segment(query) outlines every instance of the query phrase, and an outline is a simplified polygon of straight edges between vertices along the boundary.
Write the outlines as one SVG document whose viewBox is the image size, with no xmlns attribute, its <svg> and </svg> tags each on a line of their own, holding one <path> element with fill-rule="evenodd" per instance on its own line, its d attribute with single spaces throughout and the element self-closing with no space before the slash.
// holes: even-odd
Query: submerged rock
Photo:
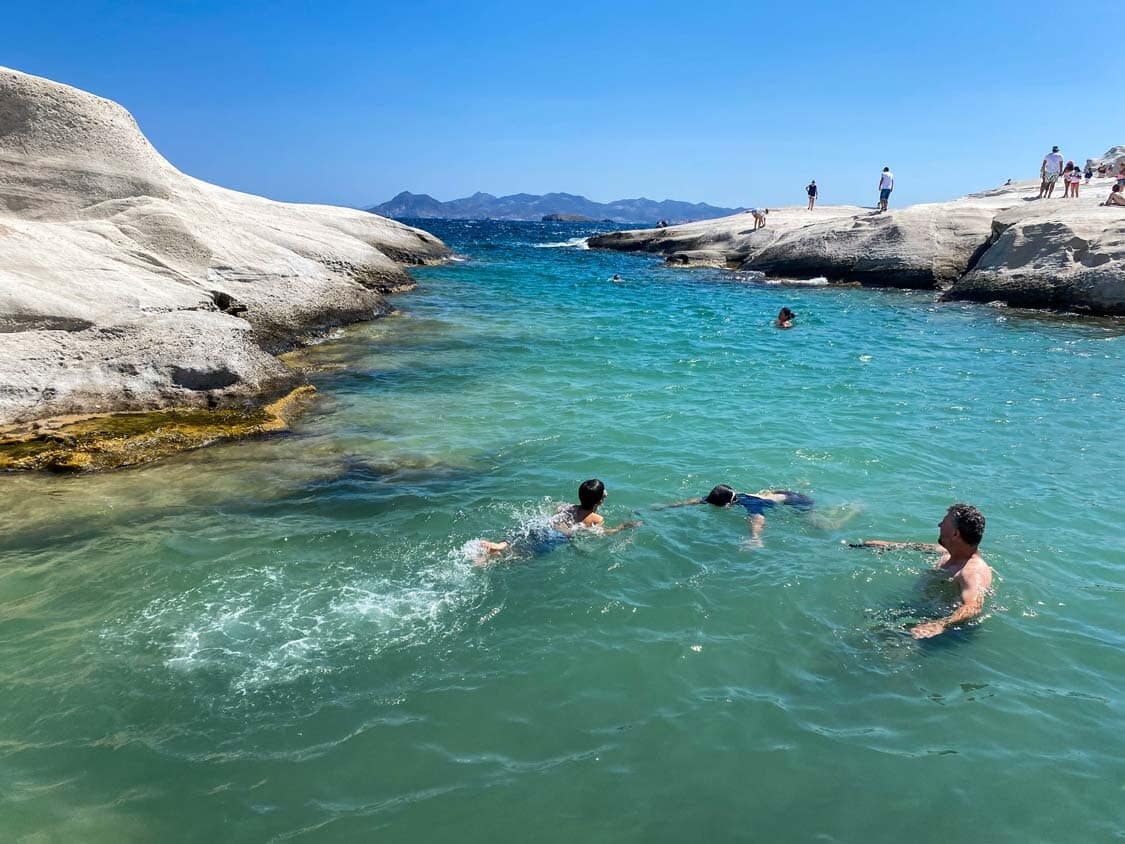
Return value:
<svg viewBox="0 0 1125 844">
<path fill-rule="evenodd" d="M 288 430 L 290 420 L 299 412 L 315 392 L 315 388 L 307 385 L 264 407 L 208 410 L 180 409 L 67 418 L 61 417 L 20 426 L 0 427 L 0 471 L 46 470 L 64 472 L 90 471 L 119 468 L 151 462 L 174 453 L 202 447 L 219 441 L 244 438 Z"/>
<path fill-rule="evenodd" d="M 402 265 L 444 260 L 449 248 L 429 234 L 365 212 L 325 206 L 280 203 L 208 184 L 179 172 L 152 147 L 126 109 L 113 102 L 51 81 L 0 67 L 0 426 L 65 415 L 165 409 L 239 408 L 259 403 L 302 382 L 273 355 L 330 326 L 372 318 L 390 310 L 383 294 L 413 285 Z"/>
</svg>

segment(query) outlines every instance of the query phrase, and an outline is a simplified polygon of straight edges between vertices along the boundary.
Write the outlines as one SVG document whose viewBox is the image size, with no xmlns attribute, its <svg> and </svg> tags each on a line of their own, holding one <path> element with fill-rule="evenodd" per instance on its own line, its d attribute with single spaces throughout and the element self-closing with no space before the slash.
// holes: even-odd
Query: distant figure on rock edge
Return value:
<svg viewBox="0 0 1125 844">
<path fill-rule="evenodd" d="M 791 329 L 796 315 L 789 307 L 782 307 L 777 316 L 776 323 L 777 327 L 781 329 Z"/>
<path fill-rule="evenodd" d="M 1066 175 L 1067 184 L 1072 198 L 1078 198 L 1082 175 L 1080 168 L 1076 166 Z"/>
<path fill-rule="evenodd" d="M 1059 152 L 1059 146 L 1053 146 L 1052 151 L 1045 156 L 1041 165 L 1041 186 L 1039 198 L 1050 198 L 1063 167 L 1063 157 Z"/>
<path fill-rule="evenodd" d="M 818 194 L 818 189 L 815 180 L 812 180 L 808 186 L 806 186 L 806 190 L 808 197 L 808 210 L 813 211 Z"/>
<path fill-rule="evenodd" d="M 748 210 L 753 215 L 755 223 L 754 230 L 766 227 L 766 217 L 769 213 L 769 208 L 764 209 L 752 208 Z"/>
<path fill-rule="evenodd" d="M 888 167 L 884 167 L 879 182 L 879 202 L 878 211 L 883 212 L 887 211 L 888 207 L 889 198 L 894 188 L 894 176 Z"/>
</svg>

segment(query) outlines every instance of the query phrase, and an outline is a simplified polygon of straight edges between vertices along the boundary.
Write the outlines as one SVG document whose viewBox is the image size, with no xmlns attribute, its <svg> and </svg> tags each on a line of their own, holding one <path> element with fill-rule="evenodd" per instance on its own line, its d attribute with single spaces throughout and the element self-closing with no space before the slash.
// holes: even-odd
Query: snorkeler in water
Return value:
<svg viewBox="0 0 1125 844">
<path fill-rule="evenodd" d="M 530 557 L 546 553 L 569 541 L 577 529 L 592 529 L 603 535 L 611 535 L 626 529 L 639 526 L 643 522 L 631 520 L 611 528 L 604 528 L 604 519 L 597 511 L 607 496 L 604 483 L 596 478 L 583 482 L 578 489 L 579 504 L 561 505 L 557 512 L 543 525 L 533 527 L 524 535 L 510 541 L 494 542 L 479 539 L 479 552 L 473 562 L 479 566 L 487 565 L 499 555 L 508 552 L 517 557 Z"/>
<path fill-rule="evenodd" d="M 813 499 L 800 493 L 788 490 L 765 489 L 752 494 L 738 492 L 729 485 L 722 484 L 715 486 L 704 498 L 695 498 L 658 506 L 657 510 L 705 503 L 720 507 L 741 506 L 746 510 L 752 538 L 760 539 L 765 523 L 764 511 L 780 504 L 789 505 L 800 511 L 811 511 L 815 505 Z"/>
</svg>

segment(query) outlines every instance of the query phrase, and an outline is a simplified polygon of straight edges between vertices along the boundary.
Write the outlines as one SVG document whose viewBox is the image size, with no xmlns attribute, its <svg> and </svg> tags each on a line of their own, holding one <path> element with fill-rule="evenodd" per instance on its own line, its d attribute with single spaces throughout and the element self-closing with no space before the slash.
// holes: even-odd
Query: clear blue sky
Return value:
<svg viewBox="0 0 1125 844">
<path fill-rule="evenodd" d="M 285 200 L 371 205 L 407 189 L 447 200 L 481 190 L 497 193 L 568 191 L 601 201 L 640 196 L 739 205 L 801 203 L 807 180 L 817 178 L 825 202 L 872 204 L 879 170 L 889 164 L 899 179 L 893 205 L 946 198 L 1016 178 L 1033 178 L 1049 145 L 1059 144 L 1067 158 L 1084 159 L 1125 141 L 1125 56 L 1121 43 L 1125 5 L 1097 0 L 1071 6 L 1055 2 L 817 2 L 758 4 L 744 2 L 359 2 L 54 2 L 5 3 L 0 33 L 0 63 L 80 87 L 125 104 L 160 151 L 182 170 L 205 180 Z"/>
</svg>

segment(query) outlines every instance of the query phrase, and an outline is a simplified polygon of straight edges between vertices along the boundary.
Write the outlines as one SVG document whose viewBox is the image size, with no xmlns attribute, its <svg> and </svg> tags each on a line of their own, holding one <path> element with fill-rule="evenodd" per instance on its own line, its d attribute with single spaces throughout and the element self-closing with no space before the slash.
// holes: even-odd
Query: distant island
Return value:
<svg viewBox="0 0 1125 844">
<path fill-rule="evenodd" d="M 550 193 L 545 195 L 517 194 L 500 197 L 480 192 L 468 197 L 442 202 L 427 194 L 415 194 L 404 191 L 385 203 L 367 208 L 371 212 L 383 216 L 402 219 L 482 219 L 519 221 L 564 220 L 582 219 L 626 223 L 653 224 L 661 220 L 676 223 L 719 218 L 740 212 L 743 208 L 728 208 L 672 200 L 656 201 L 645 198 L 623 199 L 607 203 L 597 203 L 582 196 L 564 193 Z"/>
</svg>

